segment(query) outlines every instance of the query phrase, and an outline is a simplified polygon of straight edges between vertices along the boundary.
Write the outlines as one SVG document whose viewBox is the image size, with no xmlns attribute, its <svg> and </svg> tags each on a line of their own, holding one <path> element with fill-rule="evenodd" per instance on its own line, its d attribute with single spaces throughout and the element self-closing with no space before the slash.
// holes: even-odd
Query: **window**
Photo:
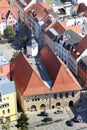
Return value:
<svg viewBox="0 0 87 130">
<path fill-rule="evenodd" d="M 9 107 L 9 103 L 5 104 L 8 106 L 6 107 Z"/>
<path fill-rule="evenodd" d="M 38 101 L 40 101 L 40 98 L 38 98 Z"/>
<path fill-rule="evenodd" d="M 0 93 L 0 100 L 1 98 L 1 91 Z"/>
<path fill-rule="evenodd" d="M 5 114 L 5 110 L 3 110 L 2 113 Z"/>
<path fill-rule="evenodd" d="M 26 100 L 26 102 L 29 102 L 29 100 Z"/>
<path fill-rule="evenodd" d="M 10 15 L 9 18 L 10 19 L 11 19 Z"/>
<path fill-rule="evenodd" d="M 29 108 L 26 109 L 29 111 Z"/>
<path fill-rule="evenodd" d="M 72 97 L 74 97 L 75 96 L 73 91 L 72 93 Z"/>
<path fill-rule="evenodd" d="M 57 99 L 57 94 L 54 94 L 54 99 Z"/>
<path fill-rule="evenodd" d="M 10 113 L 10 109 L 7 109 L 8 113 Z"/>
<path fill-rule="evenodd" d="M 66 98 L 68 98 L 68 93 L 65 94 Z"/>
<path fill-rule="evenodd" d="M 61 98 L 63 98 L 63 94 L 61 92 L 59 96 Z"/>
<path fill-rule="evenodd" d="M 37 101 L 36 97 L 35 100 L 36 101 Z"/>
</svg>

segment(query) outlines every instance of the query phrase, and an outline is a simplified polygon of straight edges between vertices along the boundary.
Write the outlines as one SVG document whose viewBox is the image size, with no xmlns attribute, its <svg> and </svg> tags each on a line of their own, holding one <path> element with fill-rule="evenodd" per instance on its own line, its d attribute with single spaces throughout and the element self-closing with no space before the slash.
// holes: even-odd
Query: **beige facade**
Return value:
<svg viewBox="0 0 87 130">
<path fill-rule="evenodd" d="M 77 104 L 80 98 L 80 92 L 76 91 L 71 92 L 58 93 L 54 94 L 52 93 L 50 94 L 40 95 L 34 96 L 30 96 L 24 97 L 24 101 L 22 100 L 23 101 L 22 106 L 24 106 L 24 108 L 22 107 L 25 111 L 35 111 L 43 109 L 52 109 L 61 107 L 63 108 L 68 106 L 72 106 Z"/>
</svg>

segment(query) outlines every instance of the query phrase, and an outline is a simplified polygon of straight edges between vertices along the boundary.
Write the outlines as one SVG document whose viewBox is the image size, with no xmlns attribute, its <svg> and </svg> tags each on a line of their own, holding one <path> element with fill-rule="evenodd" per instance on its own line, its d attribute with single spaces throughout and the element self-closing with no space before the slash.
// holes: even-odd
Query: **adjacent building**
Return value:
<svg viewBox="0 0 87 130">
<path fill-rule="evenodd" d="M 65 30 L 61 25 L 59 22 L 54 22 L 56 23 L 52 23 L 48 29 L 46 29 L 45 34 L 45 43 L 47 43 L 50 47 L 55 54 L 55 42 L 56 38 L 60 36 L 60 34 L 62 34 Z"/>
<path fill-rule="evenodd" d="M 78 74 L 79 80 L 85 90 L 87 87 L 87 56 L 85 56 L 79 60 L 78 65 Z"/>
<path fill-rule="evenodd" d="M 74 49 L 72 48 L 76 48 L 76 47 L 79 43 L 81 41 L 82 37 L 73 31 L 71 30 L 66 30 L 68 31 L 64 31 L 57 39 L 56 37 L 55 48 L 55 52 L 62 60 L 68 67 L 71 71 L 72 66 L 71 68 L 70 52 Z"/>
<path fill-rule="evenodd" d="M 8 25 L 9 27 L 9 25 L 14 27 L 15 26 L 18 30 L 18 18 L 19 20 L 17 9 L 16 11 L 16 7 L 14 7 L 10 6 L 6 0 L 1 0 L 0 3 L 1 3 L 0 6 L 0 32 L 2 35 L 4 30 Z"/>
<path fill-rule="evenodd" d="M 10 81 L 7 77 L 0 74 L 0 123 L 4 123 L 4 122 L 8 121 L 8 122 L 17 120 L 17 104 L 16 91 L 14 81 Z"/>
<path fill-rule="evenodd" d="M 2 52 L 0 52 L 0 73 L 1 75 L 5 75 L 6 76 L 10 79 L 10 64 L 6 58 L 4 56 Z"/>
<path fill-rule="evenodd" d="M 70 54 L 71 54 L 71 70 L 74 74 L 74 75 L 78 76 L 78 63 L 80 60 L 81 59 L 85 56 L 87 56 L 87 41 L 86 43 L 87 39 L 87 34 L 80 42 L 76 47 L 75 50 L 74 48 Z"/>
<path fill-rule="evenodd" d="M 25 111 L 29 111 L 45 109 L 53 109 L 59 107 L 72 106 L 76 104 L 77 103 L 80 96 L 80 93 L 81 87 L 75 78 L 69 70 L 60 59 L 60 58 L 56 56 L 47 44 L 41 49 L 41 50 L 38 56 L 34 57 L 31 57 L 27 58 L 21 51 L 18 55 L 11 63 L 11 76 L 14 81 L 15 81 L 17 92 L 18 100 L 21 106 Z"/>
</svg>

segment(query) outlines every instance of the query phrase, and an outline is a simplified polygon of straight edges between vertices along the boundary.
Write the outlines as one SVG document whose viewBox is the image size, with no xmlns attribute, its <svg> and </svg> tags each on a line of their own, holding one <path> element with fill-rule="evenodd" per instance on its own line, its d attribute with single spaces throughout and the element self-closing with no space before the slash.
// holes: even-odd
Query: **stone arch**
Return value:
<svg viewBox="0 0 87 130">
<path fill-rule="evenodd" d="M 40 106 L 40 110 L 41 109 L 45 110 L 46 109 L 46 105 L 45 104 L 41 104 Z"/>
<path fill-rule="evenodd" d="M 31 111 L 36 111 L 37 109 L 38 108 L 34 105 L 31 106 Z"/>
<path fill-rule="evenodd" d="M 73 101 L 71 101 L 73 100 L 69 101 L 69 107 L 72 107 L 73 105 Z"/>
<path fill-rule="evenodd" d="M 58 102 L 56 103 L 56 107 L 58 107 L 62 105 L 60 104 L 62 103 Z"/>
</svg>

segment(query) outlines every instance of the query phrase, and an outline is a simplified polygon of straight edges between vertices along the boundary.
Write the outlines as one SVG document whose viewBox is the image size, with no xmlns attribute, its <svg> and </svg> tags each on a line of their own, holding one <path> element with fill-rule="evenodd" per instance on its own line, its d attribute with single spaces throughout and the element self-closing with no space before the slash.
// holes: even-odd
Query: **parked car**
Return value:
<svg viewBox="0 0 87 130">
<path fill-rule="evenodd" d="M 58 109 L 58 110 L 53 113 L 55 114 L 62 114 L 63 112 L 63 110 Z"/>
<path fill-rule="evenodd" d="M 38 116 L 48 116 L 49 114 L 43 111 L 43 113 L 42 111 L 39 115 L 38 113 Z"/>
<path fill-rule="evenodd" d="M 75 123 L 71 120 L 70 120 L 66 121 L 66 123 L 67 125 L 72 127 L 74 124 Z"/>
<path fill-rule="evenodd" d="M 47 117 L 42 120 L 44 122 L 52 122 L 54 120 L 50 117 Z"/>
<path fill-rule="evenodd" d="M 82 117 L 79 115 L 75 115 L 73 119 L 74 122 L 79 123 L 81 122 L 82 124 L 83 120 Z"/>
</svg>

